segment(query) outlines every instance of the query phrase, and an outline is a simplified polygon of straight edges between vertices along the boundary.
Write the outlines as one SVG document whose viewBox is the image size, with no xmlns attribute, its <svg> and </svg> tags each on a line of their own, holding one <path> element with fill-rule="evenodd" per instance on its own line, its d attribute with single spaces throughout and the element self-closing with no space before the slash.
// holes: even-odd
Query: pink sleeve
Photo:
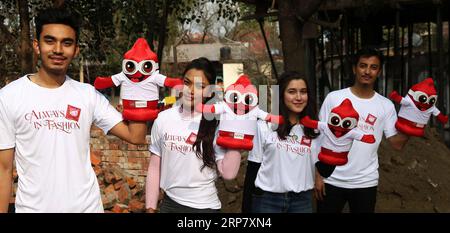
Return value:
<svg viewBox="0 0 450 233">
<path fill-rule="evenodd" d="M 156 209 L 157 207 L 159 195 L 160 183 L 160 171 L 161 171 L 160 167 L 161 159 L 159 156 L 155 155 L 151 155 L 150 159 L 149 168 L 148 168 L 145 191 L 146 191 L 146 209 L 153 208 L 151 209 Z"/>
<path fill-rule="evenodd" d="M 241 155 L 239 151 L 235 150 L 228 150 L 225 154 L 223 159 L 217 161 L 217 167 L 220 174 L 225 180 L 230 180 L 235 178 L 236 177 L 239 170 L 240 165 L 241 161 Z"/>
</svg>

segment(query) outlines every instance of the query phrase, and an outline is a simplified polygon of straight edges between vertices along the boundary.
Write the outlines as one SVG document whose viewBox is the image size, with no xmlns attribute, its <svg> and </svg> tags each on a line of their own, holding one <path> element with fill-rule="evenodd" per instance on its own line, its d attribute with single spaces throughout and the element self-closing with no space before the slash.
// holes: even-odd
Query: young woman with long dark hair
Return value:
<svg viewBox="0 0 450 233">
<path fill-rule="evenodd" d="M 279 213 L 312 212 L 312 197 L 314 185 L 314 163 L 317 152 L 315 139 L 318 135 L 313 129 L 305 128 L 298 121 L 304 116 L 316 116 L 314 101 L 310 93 L 307 81 L 298 72 L 286 72 L 281 75 L 278 83 L 279 87 L 279 112 L 285 120 L 283 124 L 278 126 L 276 130 L 272 129 L 271 125 L 261 121 L 258 124 L 257 134 L 254 141 L 254 148 L 249 154 L 247 172 L 244 188 L 243 212 L 269 213 L 267 212 Z"/>
<path fill-rule="evenodd" d="M 211 62 L 205 58 L 200 58 L 192 61 L 186 68 L 183 74 L 184 80 L 184 86 L 180 100 L 181 104 L 173 107 L 160 113 L 153 125 L 151 133 L 151 144 L 149 149 L 151 153 L 150 162 L 146 184 L 146 206 L 147 212 L 156 212 L 160 187 L 165 193 L 160 209 L 160 213 L 212 213 L 220 211 L 221 205 L 215 184 L 218 173 L 226 179 L 233 179 L 239 169 L 240 159 L 226 157 L 223 150 L 215 145 L 214 140 L 218 123 L 217 119 L 206 119 L 202 113 L 195 111 L 195 103 L 208 103 L 214 96 L 205 97 L 212 90 L 216 80 L 216 73 Z"/>
</svg>

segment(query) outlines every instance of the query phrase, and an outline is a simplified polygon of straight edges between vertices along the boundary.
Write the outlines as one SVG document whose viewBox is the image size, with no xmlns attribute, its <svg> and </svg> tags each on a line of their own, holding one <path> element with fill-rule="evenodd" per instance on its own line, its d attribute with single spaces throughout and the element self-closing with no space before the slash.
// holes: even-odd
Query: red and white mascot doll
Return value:
<svg viewBox="0 0 450 233">
<path fill-rule="evenodd" d="M 147 42 L 144 38 L 139 38 L 135 43 L 131 49 L 124 54 L 124 58 L 122 62 L 122 72 L 108 77 L 97 77 L 94 83 L 95 89 L 103 89 L 121 85 L 121 96 L 123 107 L 123 116 L 124 120 L 139 121 L 152 121 L 157 118 L 159 111 L 158 106 L 159 94 L 159 90 L 158 86 L 164 86 L 172 88 L 176 87 L 181 88 L 183 84 L 182 79 L 170 78 L 159 73 L 158 59 L 156 54 L 150 48 Z"/>
<path fill-rule="evenodd" d="M 401 105 L 398 115 L 398 119 L 396 123 L 396 128 L 400 131 L 408 135 L 420 137 L 424 136 L 424 129 L 428 122 L 431 114 L 437 116 L 437 120 L 443 124 L 446 124 L 448 120 L 448 116 L 442 114 L 435 106 L 437 98 L 437 94 L 432 77 L 426 79 L 412 86 L 409 90 L 407 96 L 403 97 L 401 96 L 394 90 L 389 96 L 393 101 Z"/>
<path fill-rule="evenodd" d="M 196 105 L 196 109 L 205 113 L 209 113 L 220 114 L 220 122 L 218 128 L 218 136 L 216 140 L 217 145 L 227 149 L 236 150 L 251 150 L 253 147 L 253 138 L 257 129 L 257 120 L 259 119 L 271 122 L 277 124 L 281 124 L 283 120 L 281 116 L 272 115 L 262 110 L 258 106 L 258 100 L 257 89 L 251 82 L 247 75 L 241 75 L 235 83 L 226 88 L 224 95 L 224 101 L 213 105 L 201 104 Z"/>
<path fill-rule="evenodd" d="M 333 108 L 328 118 L 328 122 L 324 122 L 313 120 L 306 116 L 301 119 L 300 123 L 309 128 L 318 129 L 324 134 L 324 136 L 321 149 L 318 156 L 319 161 L 315 164 L 322 177 L 329 177 L 333 172 L 336 166 L 345 165 L 348 161 L 348 154 L 352 146 L 353 140 L 358 140 L 370 144 L 375 142 L 375 138 L 373 135 L 363 134 L 355 129 L 357 126 L 359 118 L 358 112 L 354 109 L 350 99 L 346 99 L 338 106 Z"/>
</svg>

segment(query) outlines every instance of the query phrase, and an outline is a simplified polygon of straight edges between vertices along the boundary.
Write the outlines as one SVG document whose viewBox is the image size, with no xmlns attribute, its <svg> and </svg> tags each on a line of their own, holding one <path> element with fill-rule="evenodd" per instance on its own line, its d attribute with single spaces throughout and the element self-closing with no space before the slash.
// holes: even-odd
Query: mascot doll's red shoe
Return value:
<svg viewBox="0 0 450 233">
<path fill-rule="evenodd" d="M 220 114 L 220 121 L 218 129 L 219 130 L 216 144 L 226 149 L 239 150 L 251 150 L 253 147 L 253 138 L 257 129 L 257 120 L 260 119 L 276 124 L 282 124 L 283 118 L 279 116 L 272 115 L 262 110 L 258 106 L 258 102 L 257 89 L 251 82 L 248 76 L 242 74 L 235 83 L 226 88 L 224 95 L 224 101 L 214 105 L 200 104 L 196 106 L 198 112 Z"/>
<path fill-rule="evenodd" d="M 306 116 L 301 119 L 300 123 L 309 128 L 318 129 L 324 134 L 321 150 L 318 156 L 319 161 L 315 164 L 322 177 L 330 177 L 336 166 L 345 165 L 348 161 L 348 155 L 354 139 L 367 143 L 374 143 L 376 138 L 372 135 L 364 135 L 355 129 L 358 123 L 359 115 L 349 99 L 345 99 L 339 106 L 333 108 L 328 118 L 328 122 L 322 122 L 313 120 Z"/>
<path fill-rule="evenodd" d="M 396 127 L 399 131 L 408 135 L 420 137 L 424 136 L 424 129 L 428 122 L 431 114 L 437 116 L 437 120 L 443 124 L 446 124 L 449 117 L 441 113 L 435 106 L 437 98 L 437 93 L 432 78 L 426 78 L 425 80 L 412 86 L 405 97 L 400 96 L 395 90 L 389 96 L 393 101 L 402 105 L 398 114 L 398 120 L 396 123 Z"/>
<path fill-rule="evenodd" d="M 123 116 L 124 120 L 139 121 L 152 121 L 157 118 L 159 111 L 158 107 L 159 93 L 158 86 L 163 86 L 180 89 L 182 88 L 183 82 L 181 79 L 167 77 L 159 73 L 158 60 L 157 56 L 150 48 L 146 40 L 140 37 L 135 43 L 132 48 L 124 54 L 124 58 L 122 64 L 122 72 L 118 74 L 106 77 L 97 77 L 94 83 L 95 89 L 103 89 L 121 85 L 121 96 L 123 107 Z"/>
</svg>

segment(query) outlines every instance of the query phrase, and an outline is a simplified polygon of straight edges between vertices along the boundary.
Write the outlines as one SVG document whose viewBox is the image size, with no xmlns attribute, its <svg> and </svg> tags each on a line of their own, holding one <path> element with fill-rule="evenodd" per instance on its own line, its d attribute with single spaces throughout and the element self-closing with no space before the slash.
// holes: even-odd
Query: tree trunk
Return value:
<svg viewBox="0 0 450 233">
<path fill-rule="evenodd" d="M 282 42 L 283 55 L 284 59 L 284 71 L 293 71 L 304 72 L 304 44 L 302 38 L 302 31 L 303 25 L 296 17 L 296 13 L 293 5 L 302 1 L 298 0 L 286 0 L 278 2 L 279 12 L 279 16 L 280 38 Z"/>
<path fill-rule="evenodd" d="M 148 29 L 146 37 L 147 37 L 147 40 L 152 51 L 155 51 L 154 44 L 155 36 L 155 32 L 156 14 L 156 7 L 148 7 L 147 9 L 149 14 L 147 18 L 148 18 L 147 22 L 148 26 Z M 157 1 L 152 0 L 148 0 L 145 2 L 149 5 L 147 6 L 155 6 L 156 2 Z"/>
<path fill-rule="evenodd" d="M 165 43 L 167 26 L 167 21 L 169 8 L 172 0 L 164 0 L 163 3 L 163 16 L 159 31 L 158 48 L 157 54 L 159 61 L 160 66 L 162 65 L 163 57 L 163 51 Z"/>
<path fill-rule="evenodd" d="M 282 42 L 282 46 L 284 59 L 284 67 L 285 71 L 297 71 L 305 75 L 305 44 L 302 35 L 303 25 L 304 23 L 297 18 L 300 17 L 305 21 L 320 8 L 319 7 L 323 0 L 284 0 L 278 2 L 280 34 L 280 38 Z M 315 77 L 307 77 L 310 84 L 311 83 L 315 82 Z"/>
<path fill-rule="evenodd" d="M 65 0 L 52 0 L 53 4 L 53 7 L 58 8 L 60 8 L 64 6 Z"/>
<path fill-rule="evenodd" d="M 20 36 L 20 45 L 19 52 L 21 68 L 21 72 L 24 74 L 27 73 L 31 73 L 33 70 L 33 65 L 32 50 L 30 34 L 30 20 L 28 8 L 28 0 L 19 0 L 18 3 L 20 19 L 20 29 L 21 27 Z"/>
</svg>

